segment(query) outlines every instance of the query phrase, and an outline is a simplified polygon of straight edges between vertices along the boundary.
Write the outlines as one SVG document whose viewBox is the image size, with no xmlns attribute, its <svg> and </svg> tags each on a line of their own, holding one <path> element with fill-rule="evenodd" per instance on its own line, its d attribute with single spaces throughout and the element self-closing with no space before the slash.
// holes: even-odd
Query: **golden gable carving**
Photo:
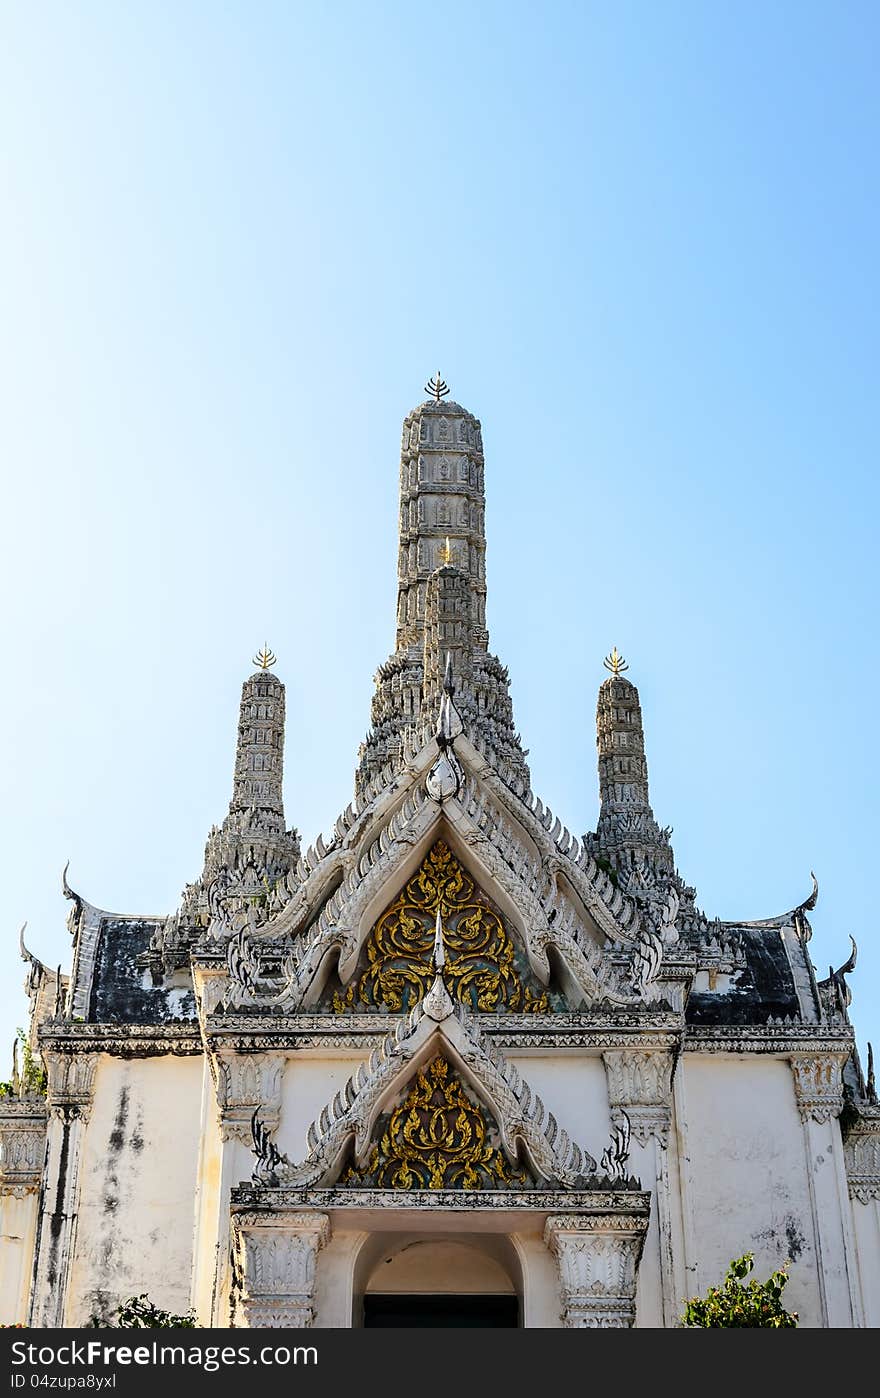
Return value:
<svg viewBox="0 0 880 1398">
<path fill-rule="evenodd" d="M 504 924 L 443 840 L 436 842 L 400 895 L 374 925 L 366 944 L 367 965 L 343 993 L 335 992 L 332 1005 L 337 1014 L 366 1006 L 397 1012 L 410 1009 L 426 994 L 434 979 L 432 959 L 437 908 L 443 921 L 446 960 L 444 980 L 449 992 L 467 1007 L 486 1012 L 547 1011 L 548 993 L 524 985 L 515 963 L 515 948 Z"/>
<path fill-rule="evenodd" d="M 474 1104 L 444 1058 L 439 1055 L 417 1075 L 416 1081 L 402 1103 L 386 1119 L 379 1143 L 373 1149 L 367 1166 L 360 1170 L 351 1165 L 339 1183 L 394 1189 L 486 1189 L 525 1186 L 529 1183 L 526 1175 L 513 1171 L 504 1154 L 490 1142 L 491 1125 L 482 1110 Z"/>
</svg>

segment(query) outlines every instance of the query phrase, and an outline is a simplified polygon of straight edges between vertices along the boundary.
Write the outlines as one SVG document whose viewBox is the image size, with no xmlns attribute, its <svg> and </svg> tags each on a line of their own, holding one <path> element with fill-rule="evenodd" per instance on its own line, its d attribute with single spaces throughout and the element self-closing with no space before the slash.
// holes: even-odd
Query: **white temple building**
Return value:
<svg viewBox="0 0 880 1398">
<path fill-rule="evenodd" d="M 73 951 L 68 973 L 48 969 L 22 941 L 31 1009 L 29 1052 L 0 1099 L 0 1322 L 82 1327 L 136 1293 L 212 1327 L 371 1326 L 676 1327 L 688 1299 L 720 1281 L 730 1259 L 752 1249 L 759 1277 L 791 1259 L 786 1305 L 810 1328 L 880 1325 L 880 1115 L 871 1063 L 863 1074 L 848 1013 L 855 952 L 839 971 L 818 980 L 807 949 L 817 889 L 790 911 L 752 923 L 722 921 L 701 912 L 650 805 L 639 696 L 615 650 L 596 704 L 600 811 L 596 830 L 575 838 L 532 788 L 502 663 L 490 652 L 486 620 L 484 455 L 480 421 L 453 401 L 439 377 L 402 426 L 396 647 L 378 672 L 369 730 L 358 757 L 354 792 L 329 837 L 303 852 L 282 805 L 285 692 L 266 651 L 243 686 L 229 814 L 208 836 L 203 871 L 172 915 L 138 917 L 102 910 L 64 881 Z"/>
</svg>

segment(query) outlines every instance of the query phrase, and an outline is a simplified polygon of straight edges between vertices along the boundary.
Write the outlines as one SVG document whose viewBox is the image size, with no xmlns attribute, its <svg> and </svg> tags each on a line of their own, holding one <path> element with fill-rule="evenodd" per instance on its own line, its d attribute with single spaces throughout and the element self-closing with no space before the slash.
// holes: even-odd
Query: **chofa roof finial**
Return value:
<svg viewBox="0 0 880 1398">
<path fill-rule="evenodd" d="M 619 653 L 615 644 L 609 656 L 605 657 L 603 663 L 606 669 L 610 671 L 615 678 L 630 667 Z"/>
<path fill-rule="evenodd" d="M 264 641 L 264 648 L 253 657 L 253 662 L 260 670 L 266 670 L 275 664 L 277 657 Z"/>
<path fill-rule="evenodd" d="M 435 378 L 428 381 L 425 387 L 425 391 L 434 398 L 437 403 L 450 392 L 446 382 L 442 379 L 439 369 Z"/>
</svg>

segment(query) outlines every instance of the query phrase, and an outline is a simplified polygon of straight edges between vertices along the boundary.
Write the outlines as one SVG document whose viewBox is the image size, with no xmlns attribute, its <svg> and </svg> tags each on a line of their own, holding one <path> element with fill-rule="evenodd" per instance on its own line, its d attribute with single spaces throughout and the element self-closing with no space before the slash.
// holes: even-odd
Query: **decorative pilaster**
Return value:
<svg viewBox="0 0 880 1398">
<path fill-rule="evenodd" d="M 38 1237 L 32 1305 L 31 1325 L 54 1328 L 64 1325 L 69 1270 L 78 1216 L 79 1178 L 83 1138 L 92 1105 L 98 1055 L 85 1053 L 66 1054 L 44 1048 L 43 1057 L 48 1073 L 47 1101 L 49 1113 L 45 1177 Z"/>
<path fill-rule="evenodd" d="M 82 1053 L 64 1053 L 44 1048 L 43 1057 L 47 1070 L 47 1100 L 50 1116 L 62 1120 L 80 1119 L 84 1122 L 88 1121 L 94 1094 L 94 1082 L 98 1058 L 96 1054 Z"/>
<path fill-rule="evenodd" d="M 683 1259 L 684 1245 L 680 1198 L 670 1179 L 669 1137 L 672 1119 L 672 1055 L 668 1050 L 627 1048 L 603 1051 L 611 1119 L 617 1125 L 624 1115 L 629 1119 L 632 1136 L 645 1152 L 645 1166 L 652 1172 L 655 1207 L 645 1266 L 656 1270 L 660 1295 L 656 1323 L 673 1326 L 684 1298 Z"/>
<path fill-rule="evenodd" d="M 43 1097 L 4 1098 L 0 1103 L 0 1234 L 3 1256 L 0 1272 L 0 1311 L 6 1324 L 26 1323 L 30 1286 L 33 1269 L 40 1188 L 46 1151 L 47 1108 Z"/>
<path fill-rule="evenodd" d="M 623 1112 L 628 1116 L 633 1137 L 644 1147 L 653 1135 L 665 1149 L 668 1143 L 671 1114 L 671 1054 L 665 1050 L 605 1050 L 602 1055 L 605 1067 L 612 1121 L 618 1126 Z"/>
<path fill-rule="evenodd" d="M 790 1055 L 795 1097 L 802 1124 L 806 1170 L 817 1261 L 822 1323 L 829 1327 L 851 1327 L 863 1323 L 852 1237 L 852 1222 L 842 1136 L 838 1122 L 844 1103 L 842 1072 L 851 1050 L 847 1048 L 834 1052 L 803 1052 Z"/>
<path fill-rule="evenodd" d="M 847 1054 L 838 1053 L 804 1053 L 790 1056 L 794 1081 L 796 1101 L 802 1121 L 813 1120 L 820 1123 L 839 1117 L 844 1104 L 842 1073 Z"/>
<path fill-rule="evenodd" d="M 330 1221 L 326 1214 L 315 1211 L 285 1212 L 271 1214 L 245 1213 L 233 1216 L 235 1258 L 236 1326 L 250 1328 L 307 1328 L 313 1324 L 317 1254 L 330 1238 Z"/>
<path fill-rule="evenodd" d="M 556 1257 L 559 1271 L 564 1328 L 631 1328 L 635 1319 L 636 1276 L 648 1223 L 647 1218 L 635 1218 L 629 1215 L 551 1215 L 545 1223 L 544 1240 Z"/>
<path fill-rule="evenodd" d="M 220 1134 L 223 1141 L 235 1139 L 250 1146 L 252 1138 L 251 1122 L 254 1111 L 259 1109 L 261 1117 L 270 1131 L 276 1131 L 280 1120 L 281 1095 L 284 1061 L 283 1055 L 266 1053 L 243 1055 L 223 1052 L 217 1058 L 217 1098 L 220 1111 Z"/>
<path fill-rule="evenodd" d="M 858 1264 L 859 1285 L 865 1326 L 875 1328 L 880 1326 L 880 1112 L 875 1089 L 867 1101 L 860 1102 L 856 1119 L 849 1122 L 843 1148 L 847 1182 L 853 1225 L 853 1233 Z"/>
<path fill-rule="evenodd" d="M 844 1154 L 849 1195 L 852 1199 L 864 1204 L 874 1201 L 880 1201 L 880 1109 L 876 1106 L 861 1106 L 858 1119 L 849 1129 L 844 1142 Z"/>
<path fill-rule="evenodd" d="M 47 1125 L 47 1105 L 42 1097 L 24 1097 L 19 1099 L 5 1099 L 0 1102 L 0 1196 L 10 1196 L 20 1199 L 39 1191 L 44 1163 Z"/>
</svg>

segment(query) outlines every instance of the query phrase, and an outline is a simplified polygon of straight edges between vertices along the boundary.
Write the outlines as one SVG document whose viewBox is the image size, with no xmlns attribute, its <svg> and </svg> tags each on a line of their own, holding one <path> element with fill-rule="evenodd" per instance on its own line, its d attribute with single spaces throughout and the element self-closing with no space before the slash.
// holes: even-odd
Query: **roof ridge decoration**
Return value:
<svg viewBox="0 0 880 1398">
<path fill-rule="evenodd" d="M 811 869 L 810 874 L 812 886 L 811 892 L 804 900 L 791 910 L 771 918 L 755 920 L 735 920 L 721 921 L 720 926 L 729 930 L 746 929 L 776 929 L 794 925 L 803 942 L 809 941 L 812 935 L 812 928 L 805 914 L 816 907 L 819 894 L 819 885 L 815 874 Z"/>
<path fill-rule="evenodd" d="M 601 1187 L 596 1178 L 598 1167 L 594 1157 L 574 1143 L 516 1069 L 481 1031 L 477 1019 L 451 1000 L 439 971 L 428 996 L 394 1027 L 365 1064 L 361 1064 L 308 1130 L 308 1156 L 298 1165 L 277 1150 L 257 1110 L 253 1115 L 254 1183 L 269 1186 L 328 1187 L 336 1182 L 346 1163 L 349 1146 L 353 1141 L 355 1166 L 364 1166 L 376 1121 L 395 1093 L 426 1063 L 439 1054 L 451 1061 L 495 1117 L 505 1155 L 515 1161 L 520 1141 L 538 1180 L 562 1189 Z M 637 1181 L 626 1178 L 630 1124 L 621 1119 L 601 1160 L 606 1183 L 625 1188 L 639 1188 Z"/>
<path fill-rule="evenodd" d="M 680 941 L 676 924 L 680 903 L 676 884 L 641 906 L 614 884 L 584 841 L 580 843 L 544 803 L 521 783 L 521 794 L 505 786 L 489 760 L 470 742 L 455 703 L 455 681 L 451 651 L 447 654 L 433 731 L 418 748 L 414 741 L 403 749 L 406 763 L 390 787 L 367 803 L 350 804 L 338 821 L 329 847 L 321 835 L 285 881 L 292 896 L 257 929 L 251 909 L 241 910 L 233 942 L 228 945 L 229 983 L 224 1004 L 236 1009 L 262 1001 L 287 1012 L 300 1009 L 326 957 L 336 948 L 343 981 L 348 982 L 365 935 L 360 926 L 361 911 L 417 843 L 427 836 L 443 811 L 465 842 L 478 850 L 478 859 L 520 911 L 529 959 L 539 980 L 549 980 L 548 947 L 560 950 L 586 1003 L 603 999 L 620 1006 L 653 999 L 665 949 Z M 261 943 L 282 939 L 282 979 L 261 977 L 259 950 L 247 940 L 252 936 Z M 308 923 L 309 909 L 337 874 L 339 882 Z M 584 925 L 577 901 L 596 926 L 591 934 Z M 313 888 L 294 882 L 304 875 Z M 437 755 L 423 779 L 433 749 Z"/>
<path fill-rule="evenodd" d="M 848 1009 L 852 1002 L 852 992 L 845 978 L 855 970 L 858 957 L 858 947 L 855 939 L 850 933 L 851 953 L 846 962 L 835 971 L 833 966 L 829 966 L 829 976 L 816 984 L 823 1019 L 827 1022 L 849 1024 Z"/>
<path fill-rule="evenodd" d="M 584 880 L 585 868 L 605 879 L 588 852 L 580 849 L 577 862 L 562 854 L 561 825 L 546 812 L 531 831 L 547 852 L 539 861 L 520 841 L 510 823 L 467 773 L 457 800 L 444 802 L 446 816 L 468 844 L 479 849 L 478 860 L 520 910 L 529 958 L 540 980 L 549 977 L 548 946 L 558 948 L 588 1004 L 603 999 L 622 1007 L 653 998 L 665 948 L 678 940 L 674 925 L 678 906 L 675 889 L 669 889 L 663 908 L 647 907 L 640 912 L 622 893 L 612 904 L 630 914 L 624 924 L 607 909 L 598 926 L 613 943 L 619 959 L 609 959 L 601 944 L 581 926 L 580 914 L 556 878 L 561 871 L 593 916 L 602 909 L 604 899 L 597 898 L 599 879 Z M 260 977 L 258 947 L 248 948 L 248 929 L 242 927 L 228 953 L 230 981 L 225 1003 L 237 1008 L 263 1001 L 288 1011 L 299 1009 L 320 967 L 333 948 L 337 949 L 345 981 L 360 950 L 357 927 L 360 909 L 369 905 L 381 885 L 439 821 L 440 805 L 414 779 L 405 799 L 371 841 L 312 922 L 288 942 L 282 965 L 282 980 Z M 260 929 L 259 942 L 272 935 L 272 923 Z"/>
</svg>

